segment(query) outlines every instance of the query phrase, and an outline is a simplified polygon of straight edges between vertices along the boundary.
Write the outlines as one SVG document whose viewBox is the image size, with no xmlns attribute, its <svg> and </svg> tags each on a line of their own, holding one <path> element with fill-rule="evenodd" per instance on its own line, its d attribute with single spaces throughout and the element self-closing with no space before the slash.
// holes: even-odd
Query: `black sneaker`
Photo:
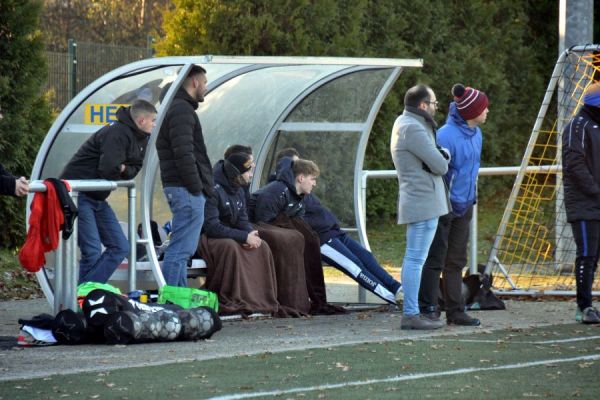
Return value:
<svg viewBox="0 0 600 400">
<path fill-rule="evenodd" d="M 600 313 L 593 307 L 588 307 L 583 310 L 582 315 L 582 320 L 581 322 L 585 324 L 599 324 L 600 322 Z"/>
<path fill-rule="evenodd" d="M 447 316 L 447 325 L 474 326 L 479 326 L 481 323 L 479 319 L 470 316 L 464 312 L 456 312 Z"/>
<path fill-rule="evenodd" d="M 423 308 L 420 311 L 421 316 L 432 321 L 440 321 L 441 313 L 436 306 L 427 306 Z"/>
</svg>

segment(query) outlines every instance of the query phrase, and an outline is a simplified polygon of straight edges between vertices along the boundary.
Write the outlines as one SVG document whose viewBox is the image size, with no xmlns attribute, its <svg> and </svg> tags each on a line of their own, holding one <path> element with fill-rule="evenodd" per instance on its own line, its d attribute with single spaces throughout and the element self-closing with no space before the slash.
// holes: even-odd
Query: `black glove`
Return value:
<svg viewBox="0 0 600 400">
<path fill-rule="evenodd" d="M 436 147 L 438 150 L 446 160 L 450 161 L 451 159 L 451 155 L 448 149 L 445 148 L 440 146 L 441 145 L 436 145 Z"/>
</svg>

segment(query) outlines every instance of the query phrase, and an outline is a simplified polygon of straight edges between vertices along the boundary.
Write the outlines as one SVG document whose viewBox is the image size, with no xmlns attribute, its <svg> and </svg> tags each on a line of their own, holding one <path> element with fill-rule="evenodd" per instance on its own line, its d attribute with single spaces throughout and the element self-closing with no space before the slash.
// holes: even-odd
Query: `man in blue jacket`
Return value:
<svg viewBox="0 0 600 400">
<path fill-rule="evenodd" d="M 449 150 L 451 158 L 444 180 L 448 188 L 452 212 L 439 218 L 438 226 L 423 269 L 419 294 L 419 305 L 422 315 L 437 321 L 440 315 L 438 306 L 440 274 L 443 274 L 443 293 L 447 323 L 468 326 L 479 326 L 481 321 L 468 315 L 465 311 L 465 306 L 462 294 L 462 272 L 467 262 L 467 249 L 469 238 L 469 231 L 473 208 L 476 201 L 476 186 L 482 146 L 482 134 L 479 125 L 485 123 L 488 112 L 488 99 L 485 93 L 474 88 L 457 84 L 451 89 L 455 100 L 450 105 L 446 124 L 437 131 L 437 144 Z"/>
</svg>

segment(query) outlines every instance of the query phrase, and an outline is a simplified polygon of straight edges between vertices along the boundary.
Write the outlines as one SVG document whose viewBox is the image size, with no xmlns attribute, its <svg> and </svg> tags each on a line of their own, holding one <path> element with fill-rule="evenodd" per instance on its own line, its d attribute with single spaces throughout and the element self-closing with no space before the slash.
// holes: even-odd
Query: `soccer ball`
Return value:
<svg viewBox="0 0 600 400">
<path fill-rule="evenodd" d="M 213 333 L 221 329 L 220 320 L 216 314 L 213 310 L 206 307 L 201 307 L 189 310 L 194 313 L 200 321 L 200 325 L 198 330 L 197 339 L 207 339 L 211 337 Z"/>
<path fill-rule="evenodd" d="M 160 340 L 171 341 L 177 338 L 181 331 L 182 325 L 177 313 L 169 310 L 163 310 L 155 313 L 158 317 L 158 339 Z"/>
<path fill-rule="evenodd" d="M 199 339 L 200 327 L 201 322 L 197 315 L 193 312 L 189 310 L 180 310 L 177 312 L 180 319 L 182 327 L 179 339 L 184 340 L 195 340 Z"/>
<path fill-rule="evenodd" d="M 139 336 L 144 340 L 156 340 L 158 337 L 158 319 L 153 312 L 143 312 L 138 314 L 140 320 L 142 325 L 142 330 Z"/>
</svg>

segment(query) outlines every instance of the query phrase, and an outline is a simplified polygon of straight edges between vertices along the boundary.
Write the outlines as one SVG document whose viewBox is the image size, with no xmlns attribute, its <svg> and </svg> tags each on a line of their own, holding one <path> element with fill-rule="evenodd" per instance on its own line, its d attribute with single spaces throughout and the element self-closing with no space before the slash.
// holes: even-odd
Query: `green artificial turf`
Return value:
<svg viewBox="0 0 600 400">
<path fill-rule="evenodd" d="M 240 394 L 245 395 L 259 392 L 284 391 L 280 395 L 252 397 L 258 398 L 307 399 L 427 399 L 465 399 L 568 398 L 597 399 L 600 389 L 596 383 L 600 367 L 600 359 L 561 362 L 570 358 L 600 355 L 600 329 L 592 326 L 565 325 L 523 330 L 516 330 L 432 338 L 425 340 L 407 340 L 255 355 L 118 370 L 98 373 L 86 373 L 27 380 L 0 382 L 0 396 L 1 400 L 40 399 L 199 399 Z M 541 365 L 510 369 L 498 369 L 503 366 L 543 361 Z M 560 343 L 556 341 L 575 337 L 583 340 Z M 319 388 L 320 385 L 342 385 L 334 388 Z M 478 370 L 457 373 L 463 368 L 474 368 Z M 454 373 L 444 377 L 441 373 Z"/>
</svg>

